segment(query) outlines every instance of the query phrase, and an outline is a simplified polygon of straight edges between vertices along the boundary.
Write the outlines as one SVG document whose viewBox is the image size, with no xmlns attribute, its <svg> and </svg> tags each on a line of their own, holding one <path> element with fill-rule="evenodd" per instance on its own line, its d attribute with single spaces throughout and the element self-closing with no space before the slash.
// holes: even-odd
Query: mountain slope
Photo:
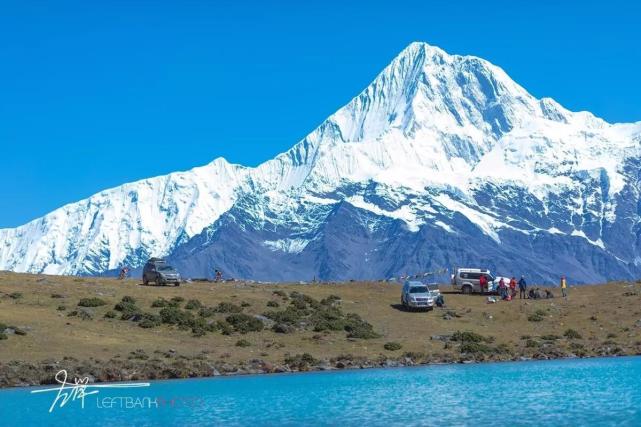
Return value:
<svg viewBox="0 0 641 427">
<path fill-rule="evenodd" d="M 0 230 L 0 269 L 61 274 L 94 274 L 116 269 L 121 265 L 140 266 L 149 255 L 169 256 L 188 275 L 205 276 L 217 267 L 234 276 L 270 280 L 379 278 L 455 265 L 485 265 L 505 274 L 527 274 L 536 280 L 550 281 L 563 273 L 582 283 L 641 274 L 639 243 L 639 189 L 641 124 L 610 124 L 586 112 L 572 113 L 550 99 L 536 99 L 497 67 L 477 57 L 452 55 L 424 43 L 412 43 L 362 92 L 291 149 L 253 169 L 232 165 L 220 158 L 206 166 L 121 186 L 60 209 L 18 228 Z"/>
</svg>

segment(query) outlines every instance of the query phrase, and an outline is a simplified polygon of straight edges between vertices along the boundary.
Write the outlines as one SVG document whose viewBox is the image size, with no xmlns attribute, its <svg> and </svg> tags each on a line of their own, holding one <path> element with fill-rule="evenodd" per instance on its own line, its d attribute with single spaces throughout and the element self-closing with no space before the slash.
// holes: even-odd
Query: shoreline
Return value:
<svg viewBox="0 0 641 427">
<path fill-rule="evenodd" d="M 150 375 L 143 374 L 158 366 L 142 362 L 129 364 L 129 369 L 114 372 L 113 367 L 109 364 L 113 359 L 105 363 L 99 360 L 92 361 L 93 366 L 87 366 L 89 361 L 77 361 L 81 366 L 64 367 L 60 361 L 45 361 L 38 363 L 15 361 L 0 364 L 0 391 L 24 388 L 33 388 L 57 384 L 54 375 L 61 369 L 67 370 L 70 379 L 75 378 L 89 378 L 89 384 L 94 384 L 143 381 L 167 381 L 191 379 L 223 378 L 288 374 L 300 374 L 316 372 L 328 372 L 351 371 L 367 369 L 389 369 L 419 367 L 501 363 L 596 359 L 603 358 L 610 359 L 630 357 L 641 357 L 641 352 L 634 353 L 602 354 L 593 354 L 578 356 L 574 354 L 556 355 L 537 355 L 530 357 L 515 355 L 510 358 L 487 358 L 479 360 L 474 358 L 466 357 L 447 359 L 430 358 L 430 360 L 415 360 L 410 357 L 388 358 L 376 360 L 357 358 L 357 360 L 341 359 L 330 361 L 321 360 L 314 364 L 291 366 L 286 364 L 274 365 L 268 362 L 257 360 L 238 365 L 208 363 L 200 364 L 198 359 L 191 359 L 196 364 L 181 374 L 172 375 L 170 370 L 155 371 Z M 5 375 L 10 371 L 26 369 L 39 379 L 25 382 L 24 377 L 19 380 L 12 381 Z M 102 369 L 104 373 L 109 372 L 110 376 L 94 375 Z M 199 367 L 211 372 L 198 371 Z"/>
</svg>

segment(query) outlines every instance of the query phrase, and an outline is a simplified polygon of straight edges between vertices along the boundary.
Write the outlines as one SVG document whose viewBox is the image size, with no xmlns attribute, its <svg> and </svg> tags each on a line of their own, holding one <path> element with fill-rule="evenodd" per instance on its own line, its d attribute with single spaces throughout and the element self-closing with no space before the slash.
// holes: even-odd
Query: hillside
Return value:
<svg viewBox="0 0 641 427">
<path fill-rule="evenodd" d="M 88 278 L 0 273 L 0 322 L 6 332 L 0 341 L 0 386 L 51 383 L 54 373 L 64 368 L 74 375 L 89 376 L 96 381 L 105 381 L 291 371 L 474 361 L 537 359 L 641 354 L 641 284 L 624 282 L 571 288 L 569 299 L 527 300 L 486 304 L 484 297 L 455 294 L 442 287 L 448 308 L 425 312 L 409 312 L 398 309 L 400 285 L 370 282 L 306 285 L 260 285 L 240 282 L 219 284 L 202 282 L 173 287 L 142 286 L 135 280 L 118 281 L 110 278 Z M 125 296 L 133 297 L 134 302 L 122 302 Z"/>
</svg>

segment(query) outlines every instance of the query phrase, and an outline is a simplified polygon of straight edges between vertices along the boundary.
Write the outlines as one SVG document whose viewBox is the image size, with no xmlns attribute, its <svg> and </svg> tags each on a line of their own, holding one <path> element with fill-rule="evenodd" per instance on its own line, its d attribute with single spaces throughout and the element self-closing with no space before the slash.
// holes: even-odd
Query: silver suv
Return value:
<svg viewBox="0 0 641 427">
<path fill-rule="evenodd" d="M 167 264 L 163 259 L 157 258 L 150 258 L 144 266 L 142 278 L 144 286 L 151 282 L 155 282 L 156 285 L 162 285 L 172 283 L 176 286 L 179 286 L 181 278 L 177 270 L 173 267 Z"/>
<path fill-rule="evenodd" d="M 488 269 L 472 268 L 458 268 L 452 278 L 452 284 L 455 289 L 460 291 L 465 294 L 470 294 L 474 292 L 480 292 L 480 276 L 486 276 L 488 283 L 488 288 L 494 282 L 494 278 Z"/>
<path fill-rule="evenodd" d="M 401 305 L 407 309 L 422 309 L 431 310 L 434 308 L 435 298 L 426 285 L 418 281 L 406 281 L 402 289 L 401 300 Z"/>
</svg>

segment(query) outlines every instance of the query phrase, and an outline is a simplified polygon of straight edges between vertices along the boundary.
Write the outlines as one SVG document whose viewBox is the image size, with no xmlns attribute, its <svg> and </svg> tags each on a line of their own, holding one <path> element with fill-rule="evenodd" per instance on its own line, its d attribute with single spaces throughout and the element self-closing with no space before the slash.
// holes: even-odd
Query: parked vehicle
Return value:
<svg viewBox="0 0 641 427">
<path fill-rule="evenodd" d="M 493 284 L 495 279 L 488 269 L 472 268 L 457 268 L 455 273 L 452 278 L 452 284 L 455 289 L 460 291 L 465 294 L 470 294 L 474 292 L 481 292 L 480 283 L 479 283 L 481 276 L 485 276 L 487 279 L 489 288 Z"/>
<path fill-rule="evenodd" d="M 434 306 L 435 295 L 428 289 L 428 286 L 418 281 L 406 281 L 402 289 L 401 300 L 402 306 L 407 309 L 421 309 L 432 310 Z"/>
<path fill-rule="evenodd" d="M 150 258 L 144 266 L 142 276 L 143 282 L 146 286 L 150 282 L 155 282 L 156 285 L 164 285 L 172 282 L 176 286 L 180 286 L 180 275 L 176 269 L 166 263 L 166 261 L 160 258 Z"/>
</svg>

